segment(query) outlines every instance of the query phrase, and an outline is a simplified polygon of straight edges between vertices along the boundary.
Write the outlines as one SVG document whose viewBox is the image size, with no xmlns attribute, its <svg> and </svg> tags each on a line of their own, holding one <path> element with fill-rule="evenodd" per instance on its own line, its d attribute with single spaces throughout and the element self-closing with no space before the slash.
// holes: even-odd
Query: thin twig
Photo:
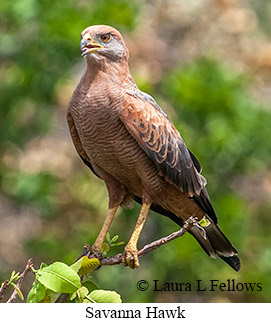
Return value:
<svg viewBox="0 0 271 323">
<path fill-rule="evenodd" d="M 21 273 L 19 278 L 16 284 L 17 288 L 20 289 L 22 284 L 22 282 L 27 273 L 32 269 L 33 264 L 33 260 L 31 259 L 29 259 L 22 273 Z M 15 300 L 17 295 L 17 290 L 16 292 L 15 288 L 12 294 L 6 303 L 11 303 Z"/>
<path fill-rule="evenodd" d="M 147 255 L 147 254 L 165 244 L 179 237 L 184 235 L 190 227 L 192 227 L 196 222 L 194 218 L 192 217 L 189 218 L 189 219 L 184 222 L 183 226 L 180 230 L 176 231 L 165 237 L 163 237 L 149 244 L 144 246 L 141 250 L 138 251 L 138 257 Z"/>
<path fill-rule="evenodd" d="M 0 288 L 0 303 L 3 297 L 4 297 L 4 293 L 6 289 L 8 286 L 9 280 L 6 280 L 6 282 L 5 280 Z"/>
</svg>

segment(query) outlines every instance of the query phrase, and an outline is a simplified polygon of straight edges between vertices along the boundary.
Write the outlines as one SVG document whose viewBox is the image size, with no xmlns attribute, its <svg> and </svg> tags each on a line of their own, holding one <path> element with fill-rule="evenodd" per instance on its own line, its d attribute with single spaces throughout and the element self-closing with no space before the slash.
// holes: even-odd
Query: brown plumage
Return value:
<svg viewBox="0 0 271 323">
<path fill-rule="evenodd" d="M 119 205 L 127 205 L 133 199 L 142 204 L 141 210 L 134 230 L 125 250 L 123 260 L 124 264 L 134 268 L 139 266 L 137 254 L 137 242 L 150 208 L 157 212 L 167 216 L 180 225 L 190 216 L 195 216 L 206 232 L 205 239 L 199 228 L 193 227 L 190 231 L 210 257 L 218 255 L 232 267 L 236 270 L 240 270 L 240 262 L 235 249 L 217 226 L 217 219 L 205 187 L 207 181 L 201 174 L 201 167 L 197 159 L 186 147 L 178 131 L 166 115 L 151 96 L 139 90 L 131 76 L 128 65 L 128 50 L 120 33 L 114 28 L 104 25 L 88 27 L 82 32 L 81 51 L 87 62 L 87 68 L 76 89 L 73 94 L 68 110 L 68 122 L 73 142 L 79 155 L 87 166 L 99 177 L 104 180 L 109 193 L 109 209 L 104 225 L 93 247 L 93 251 L 100 251 L 104 238 L 115 215 Z"/>
</svg>

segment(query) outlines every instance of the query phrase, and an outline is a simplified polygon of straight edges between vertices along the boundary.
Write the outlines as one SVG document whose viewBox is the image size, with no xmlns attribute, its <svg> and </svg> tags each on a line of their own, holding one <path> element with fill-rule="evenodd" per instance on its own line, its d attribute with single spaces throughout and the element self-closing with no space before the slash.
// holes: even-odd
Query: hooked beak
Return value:
<svg viewBox="0 0 271 323">
<path fill-rule="evenodd" d="M 81 53 L 82 56 L 84 56 L 90 53 L 96 52 L 98 50 L 103 48 L 104 47 L 97 42 L 96 42 L 90 38 L 86 39 L 87 38 L 83 38 L 80 43 Z"/>
</svg>

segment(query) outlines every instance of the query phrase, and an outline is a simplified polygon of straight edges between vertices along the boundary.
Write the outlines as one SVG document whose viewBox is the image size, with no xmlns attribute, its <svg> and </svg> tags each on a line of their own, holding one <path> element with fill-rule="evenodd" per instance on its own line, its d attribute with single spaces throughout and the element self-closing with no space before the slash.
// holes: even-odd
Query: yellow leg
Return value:
<svg viewBox="0 0 271 323">
<path fill-rule="evenodd" d="M 124 255 L 122 259 L 122 264 L 127 265 L 132 269 L 139 267 L 139 262 L 137 254 L 137 244 L 140 234 L 142 230 L 148 214 L 149 208 L 150 210 L 151 203 L 143 203 L 133 232 L 128 243 L 125 248 Z"/>
<path fill-rule="evenodd" d="M 109 208 L 107 215 L 101 230 L 93 246 L 92 245 L 92 250 L 95 252 L 100 252 L 105 238 L 111 224 L 113 220 L 118 209 L 118 207 L 119 205 L 116 206 L 112 208 Z"/>
</svg>

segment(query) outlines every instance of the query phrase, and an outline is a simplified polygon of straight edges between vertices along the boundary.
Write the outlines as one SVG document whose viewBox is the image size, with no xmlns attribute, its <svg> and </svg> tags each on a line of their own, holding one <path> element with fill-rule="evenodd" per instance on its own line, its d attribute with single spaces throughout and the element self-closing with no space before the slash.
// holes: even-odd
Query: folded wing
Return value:
<svg viewBox="0 0 271 323">
<path fill-rule="evenodd" d="M 136 139 L 138 143 L 155 165 L 161 174 L 169 182 L 177 187 L 190 198 L 193 198 L 198 205 L 216 222 L 216 216 L 210 202 L 208 194 L 205 188 L 206 182 L 205 178 L 200 174 L 201 170 L 201 166 L 196 158 L 187 148 L 178 131 L 166 115 L 156 103 L 149 95 L 144 96 L 144 92 L 138 92 L 132 93 L 128 92 L 125 102 L 125 106 L 119 112 L 119 117 L 131 135 Z"/>
</svg>

